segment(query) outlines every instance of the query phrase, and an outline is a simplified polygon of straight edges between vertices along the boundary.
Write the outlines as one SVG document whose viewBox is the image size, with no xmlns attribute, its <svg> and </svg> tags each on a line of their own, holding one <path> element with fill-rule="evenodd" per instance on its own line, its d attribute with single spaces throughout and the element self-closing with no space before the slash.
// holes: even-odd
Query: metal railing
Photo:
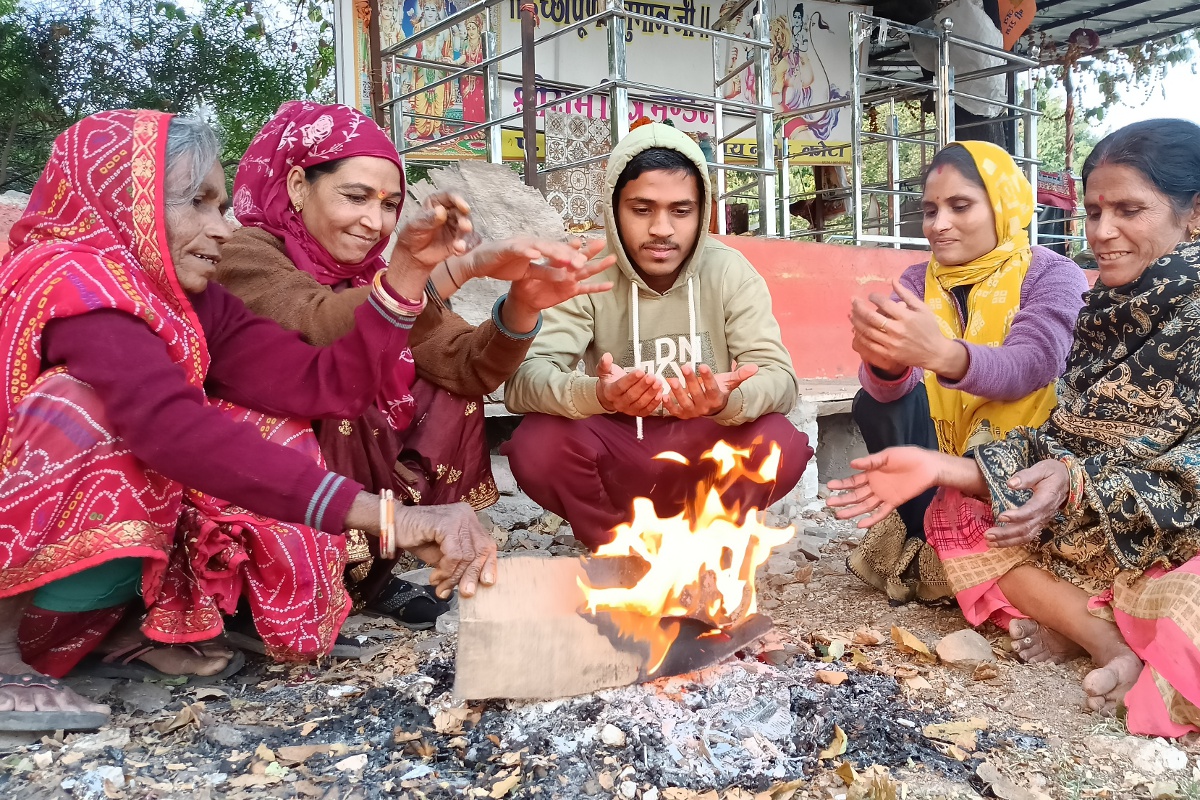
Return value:
<svg viewBox="0 0 1200 800">
<path fill-rule="evenodd" d="M 728 200 L 749 198 L 756 201 L 757 232 L 761 235 L 876 243 L 896 247 L 924 243 L 923 239 L 902 235 L 903 200 L 920 195 L 910 187 L 920 174 L 904 174 L 901 147 L 919 147 L 922 168 L 935 151 L 955 138 L 955 100 L 979 101 L 1004 112 L 979 124 L 1006 120 L 1018 126 L 1020 143 L 1013 158 L 1027 169 L 1032 185 L 1037 186 L 1037 110 L 1029 71 L 1037 61 L 955 35 L 948 21 L 933 29 L 904 25 L 860 12 L 850 12 L 851 81 L 848 97 L 781 114 L 775 113 L 772 100 L 769 21 L 767 0 L 740 0 L 708 28 L 679 20 L 668 21 L 671 27 L 710 38 L 713 58 L 711 95 L 629 79 L 626 62 L 627 24 L 663 25 L 664 19 L 626 8 L 625 0 L 599 0 L 598 11 L 533 38 L 535 57 L 538 47 L 593 25 L 605 28 L 608 73 L 592 86 L 537 78 L 538 96 L 520 98 L 538 113 L 599 96 L 607 100 L 611 145 L 628 133 L 630 102 L 652 101 L 712 115 L 714 129 L 712 170 L 718 229 L 725 233 Z M 393 95 L 380 104 L 391 116 L 394 139 L 401 154 L 418 154 L 466 137 L 483 137 L 487 160 L 501 162 L 504 127 L 518 127 L 524 108 L 505 114 L 501 102 L 501 82 L 519 83 L 522 76 L 501 72 L 501 63 L 521 55 L 522 47 L 498 48 L 498 5 L 504 0 L 480 0 L 384 50 L 383 57 L 392 61 Z M 849 187 L 793 193 L 792 170 L 805 145 L 783 139 L 776 153 L 776 134 L 790 120 L 848 107 L 851 119 Z M 475 75 L 484 82 L 484 120 L 473 121 L 416 114 L 410 104 L 420 94 Z M 887 65 L 868 68 L 860 61 L 860 50 L 874 39 L 880 46 L 905 37 L 935 44 L 936 64 L 928 81 L 890 73 Z M 483 13 L 482 61 L 464 66 L 414 56 L 416 45 L 446 32 Z M 791 200 L 811 198 L 825 200 L 845 198 L 848 221 L 818 229 L 796 230 L 788 207 Z M 1009 73 L 1022 83 L 1016 103 L 996 100 L 958 88 L 973 80 Z M 933 95 L 933 126 L 926 126 L 924 114 L 918 130 L 900 130 L 897 103 Z M 955 49 L 967 49 L 1003 62 L 996 66 L 956 75 L 951 56 Z M 727 145 L 752 130 L 757 141 L 757 158 L 749 164 L 728 161 Z M 721 89 L 746 72 L 754 75 L 755 95 L 752 102 L 725 98 Z M 407 121 L 438 120 L 443 135 L 412 143 L 406 139 Z M 885 174 L 869 182 L 864 173 L 864 153 L 878 147 L 886 148 Z M 397 79 L 403 66 L 441 75 L 400 94 Z M 537 166 L 536 177 L 605 161 L 606 154 L 565 163 Z M 727 69 L 720 50 L 722 42 L 743 47 L 757 55 Z M 725 29 L 747 9 L 753 9 L 750 37 Z M 865 118 L 886 111 L 882 130 L 865 130 Z M 879 221 L 864 219 L 866 204 L 879 204 Z M 536 147 L 536 142 L 523 141 L 523 148 Z M 1036 243 L 1036 223 L 1030 235 Z"/>
</svg>

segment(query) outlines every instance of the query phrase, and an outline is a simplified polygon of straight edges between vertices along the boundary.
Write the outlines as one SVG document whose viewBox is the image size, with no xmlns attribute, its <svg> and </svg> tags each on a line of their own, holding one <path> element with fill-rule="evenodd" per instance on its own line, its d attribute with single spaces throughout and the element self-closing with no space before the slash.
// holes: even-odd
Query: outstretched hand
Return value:
<svg viewBox="0 0 1200 800">
<path fill-rule="evenodd" d="M 731 371 L 717 374 L 705 363 L 694 369 L 689 363 L 681 367 L 684 379 L 668 378 L 667 383 L 669 392 L 663 403 L 668 413 L 680 419 L 689 419 L 717 414 L 725 408 L 732 392 L 746 380 L 758 372 L 758 366 L 753 364 L 736 367 Z"/>
<path fill-rule="evenodd" d="M 578 295 L 608 291 L 613 285 L 611 281 L 589 284 L 582 282 L 608 269 L 616 262 L 616 255 L 610 255 L 601 259 L 595 258 L 605 246 L 604 240 L 593 240 L 578 247 L 557 243 L 534 243 L 526 252 L 527 256 L 522 263 L 525 269 L 521 277 L 513 278 L 508 299 L 535 311 L 545 310 Z"/>
<path fill-rule="evenodd" d="M 664 392 L 662 381 L 655 375 L 639 369 L 627 371 L 615 363 L 611 354 L 605 352 L 597 367 L 597 396 L 602 406 L 608 411 L 641 417 L 650 416 L 662 405 Z"/>
<path fill-rule="evenodd" d="M 428 196 L 422 203 L 418 212 L 406 221 L 404 225 L 398 232 L 390 266 L 417 270 L 427 277 L 434 267 L 449 257 L 466 252 L 468 246 L 465 238 L 474 230 L 469 216 L 470 208 L 463 198 L 453 193 L 439 192 Z"/>
<path fill-rule="evenodd" d="M 1016 473 L 1007 481 L 1010 489 L 1029 489 L 1033 494 L 1023 505 L 1002 512 L 996 519 L 996 525 L 985 532 L 985 537 L 992 547 L 1009 547 L 1030 545 L 1038 540 L 1042 532 L 1062 508 L 1068 496 L 1070 477 L 1067 467 L 1057 459 L 1046 459 Z"/>
<path fill-rule="evenodd" d="M 481 525 L 473 509 L 465 502 L 445 505 L 398 507 L 396 513 L 397 544 L 433 567 L 430 582 L 439 597 L 448 598 L 455 586 L 465 598 L 473 596 L 479 584 L 490 585 L 495 583 L 497 551 L 495 540 Z"/>
<path fill-rule="evenodd" d="M 893 447 L 851 462 L 850 467 L 862 471 L 848 478 L 829 481 L 829 489 L 833 492 L 826 502 L 830 508 L 836 509 L 835 516 L 839 519 L 848 519 L 862 515 L 867 515 L 856 524 L 860 528 L 868 528 L 880 521 L 902 504 L 937 485 L 940 471 L 939 461 L 946 457 L 937 452 L 916 447 Z"/>
</svg>

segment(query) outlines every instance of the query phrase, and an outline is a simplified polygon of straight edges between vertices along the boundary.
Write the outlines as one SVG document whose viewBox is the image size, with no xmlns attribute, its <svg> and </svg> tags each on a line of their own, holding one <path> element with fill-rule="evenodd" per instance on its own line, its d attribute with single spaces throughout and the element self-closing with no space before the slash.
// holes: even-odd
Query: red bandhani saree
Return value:
<svg viewBox="0 0 1200 800">
<path fill-rule="evenodd" d="M 145 111 L 112 111 L 88 117 L 59 136 L 25 214 L 9 234 L 11 251 L 0 266 L 0 360 L 3 366 L 3 432 L 0 441 L 0 598 L 22 595 L 48 583 L 117 558 L 141 558 L 144 565 L 142 592 L 150 612 L 142 628 L 148 637 L 165 642 L 199 641 L 221 633 L 221 611 L 231 612 L 245 591 L 269 650 L 279 658 L 309 659 L 328 651 L 350 605 L 339 579 L 344 563 L 342 537 L 258 517 L 198 493 L 146 468 L 113 432 L 95 391 L 60 369 L 42 373 L 41 338 L 48 321 L 108 308 L 137 316 L 162 340 L 191 383 L 202 388 L 209 361 L 203 331 L 170 263 L 164 224 L 163 164 L 170 115 Z M 22 653 L 32 666 L 52 675 L 64 675 L 106 635 L 126 611 L 118 607 L 75 615 L 31 609 L 21 627 Z M 242 415 L 272 441 L 318 453 L 308 425 L 229 408 L 226 413 Z"/>
</svg>

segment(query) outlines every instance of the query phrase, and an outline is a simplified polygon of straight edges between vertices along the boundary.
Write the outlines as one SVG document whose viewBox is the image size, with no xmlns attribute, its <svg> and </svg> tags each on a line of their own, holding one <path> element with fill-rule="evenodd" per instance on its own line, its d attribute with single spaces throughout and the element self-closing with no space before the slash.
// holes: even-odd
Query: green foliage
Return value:
<svg viewBox="0 0 1200 800">
<path fill-rule="evenodd" d="M 1065 100 L 1058 96 L 1052 96 L 1044 88 L 1038 87 L 1038 106 L 1043 115 L 1039 118 L 1037 132 L 1038 152 L 1042 171 L 1056 172 L 1065 170 L 1066 127 L 1065 112 Z M 1101 137 L 1088 121 L 1088 117 L 1077 108 L 1074 122 L 1075 132 L 1075 143 L 1072 160 L 1074 173 L 1078 175 L 1084 161 Z"/>
<path fill-rule="evenodd" d="M 109 108 L 136 107 L 179 113 L 202 112 L 222 130 L 226 146 L 221 158 L 228 170 L 235 165 L 257 131 L 284 100 L 317 96 L 324 101 L 333 65 L 332 35 L 323 0 L 275 0 L 260 7 L 244 0 L 200 0 L 195 4 L 127 0 L 95 6 L 73 2 L 9 3 L 9 12 L 0 0 L 0 189 L 29 189 L 43 164 L 53 137 L 61 130 L 90 113 Z"/>
<path fill-rule="evenodd" d="M 1126 105 L 1137 102 L 1131 95 L 1153 91 L 1160 86 L 1167 71 L 1177 64 L 1192 62 L 1197 54 L 1198 37 L 1195 31 L 1119 50 L 1104 51 L 1078 61 L 1078 68 L 1082 75 L 1094 81 L 1101 98 L 1101 102 L 1081 112 L 1090 121 L 1097 122 L 1103 120 L 1106 110 L 1115 105 Z M 1053 77 L 1062 82 L 1061 67 Z"/>
</svg>

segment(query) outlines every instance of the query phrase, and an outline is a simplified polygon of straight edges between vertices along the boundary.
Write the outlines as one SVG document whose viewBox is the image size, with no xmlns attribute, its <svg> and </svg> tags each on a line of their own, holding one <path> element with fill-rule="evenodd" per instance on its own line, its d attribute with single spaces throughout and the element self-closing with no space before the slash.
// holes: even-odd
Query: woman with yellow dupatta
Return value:
<svg viewBox="0 0 1200 800">
<path fill-rule="evenodd" d="M 853 301 L 851 316 L 855 350 L 862 356 L 861 389 L 854 401 L 853 416 L 871 453 L 905 444 L 961 456 L 1019 426 L 1041 424 L 1055 406 L 1054 383 L 1063 371 L 1086 281 L 1077 264 L 1043 247 L 1030 247 L 1027 229 L 1034 215 L 1034 193 L 1019 166 L 1000 148 L 987 142 L 963 141 L 943 147 L 929 164 L 922 197 L 923 231 L 934 255 L 927 264 L 915 264 L 902 274 L 891 297 L 878 294 Z M 862 545 L 848 559 L 848 568 L 862 580 L 886 593 L 893 603 L 940 600 L 951 594 L 935 552 L 925 544 L 925 519 L 935 488 L 905 503 L 869 530 Z"/>
<path fill-rule="evenodd" d="M 928 487 L 941 486 L 925 520 L 930 544 L 937 550 L 966 620 L 977 625 L 989 620 L 1004 626 L 1042 660 L 1063 661 L 1086 653 L 1095 665 L 1082 682 L 1089 710 L 1112 713 L 1124 705 L 1131 734 L 1177 738 L 1200 730 L 1200 264 L 1200 126 L 1185 120 L 1157 119 L 1132 124 L 1101 139 L 1082 168 L 1087 238 L 1100 274 L 1078 318 L 1065 371 L 1057 386 L 1058 405 L 1039 428 L 1017 427 L 1003 439 L 977 447 L 968 459 L 911 447 L 894 447 L 851 463 L 861 473 L 829 485 L 837 493 L 827 501 L 841 519 L 863 515 L 858 527 L 870 526 Z"/>
</svg>

